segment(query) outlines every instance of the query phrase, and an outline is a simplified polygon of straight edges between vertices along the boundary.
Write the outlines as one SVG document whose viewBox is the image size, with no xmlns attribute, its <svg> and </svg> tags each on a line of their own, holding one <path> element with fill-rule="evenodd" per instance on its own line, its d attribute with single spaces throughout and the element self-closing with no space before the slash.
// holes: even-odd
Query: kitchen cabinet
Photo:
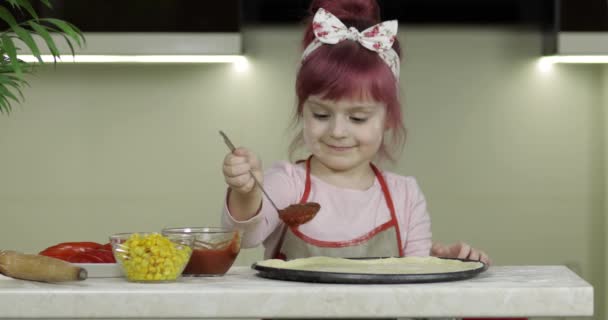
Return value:
<svg viewBox="0 0 608 320">
<path fill-rule="evenodd" d="M 565 266 L 495 266 L 472 279 L 452 282 L 411 284 L 367 285 L 325 284 L 281 281 L 261 278 L 255 275 L 256 271 L 246 267 L 233 267 L 224 277 L 183 278 L 176 282 L 155 284 L 131 283 L 122 278 L 90 278 L 81 282 L 53 284 L 17 280 L 0 276 L 0 318 L 271 318 L 307 317 L 316 318 L 364 317 L 369 318 L 412 317 L 488 317 L 541 316 L 564 317 L 593 315 L 593 287 Z"/>
</svg>

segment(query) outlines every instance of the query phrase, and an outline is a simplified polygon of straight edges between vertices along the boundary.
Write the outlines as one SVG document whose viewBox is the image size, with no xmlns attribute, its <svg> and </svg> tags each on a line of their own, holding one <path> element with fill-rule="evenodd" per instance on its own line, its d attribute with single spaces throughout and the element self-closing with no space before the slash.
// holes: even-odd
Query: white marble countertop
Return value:
<svg viewBox="0 0 608 320">
<path fill-rule="evenodd" d="M 593 287 L 564 266 L 495 266 L 473 279 L 463 281 L 421 284 L 363 285 L 301 283 L 265 279 L 255 276 L 255 271 L 245 267 L 234 267 L 224 277 L 202 278 L 183 278 L 174 283 L 154 284 L 129 283 L 124 278 L 92 278 L 76 283 L 51 284 L 17 280 L 0 276 L 0 318 L 225 318 L 316 317 L 320 318 L 361 317 L 373 318 L 402 317 L 476 317 L 488 316 L 501 317 L 526 316 L 593 316 Z"/>
</svg>

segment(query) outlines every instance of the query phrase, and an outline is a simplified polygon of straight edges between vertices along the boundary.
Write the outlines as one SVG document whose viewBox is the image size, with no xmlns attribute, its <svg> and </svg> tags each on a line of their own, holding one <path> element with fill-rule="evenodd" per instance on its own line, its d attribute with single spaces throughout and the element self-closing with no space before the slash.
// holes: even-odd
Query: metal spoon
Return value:
<svg viewBox="0 0 608 320">
<path fill-rule="evenodd" d="M 267 193 L 261 184 L 253 173 L 249 171 L 250 174 L 253 178 L 256 184 L 260 189 L 271 204 L 278 213 L 281 220 L 290 227 L 294 227 L 308 222 L 315 216 L 320 209 L 320 205 L 314 202 L 310 202 L 303 204 L 293 204 L 283 209 L 279 209 Z M 222 130 L 218 131 L 232 153 L 236 149 L 234 145 Z"/>
</svg>

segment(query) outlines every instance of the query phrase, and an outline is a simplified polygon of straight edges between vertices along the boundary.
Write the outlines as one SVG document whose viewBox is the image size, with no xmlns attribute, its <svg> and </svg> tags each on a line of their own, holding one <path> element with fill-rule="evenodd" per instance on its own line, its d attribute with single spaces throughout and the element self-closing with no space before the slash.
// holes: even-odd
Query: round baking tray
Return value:
<svg viewBox="0 0 608 320">
<path fill-rule="evenodd" d="M 298 270 L 261 266 L 255 263 L 250 267 L 258 271 L 257 275 L 264 278 L 289 281 L 323 283 L 365 284 L 390 284 L 438 282 L 453 281 L 470 279 L 487 270 L 488 266 L 482 262 L 460 259 L 447 259 L 450 260 L 458 260 L 466 262 L 478 262 L 482 265 L 477 268 L 463 271 L 440 273 L 416 274 L 389 274 L 355 273 L 327 272 Z M 382 258 L 354 258 L 357 259 L 384 259 Z"/>
</svg>

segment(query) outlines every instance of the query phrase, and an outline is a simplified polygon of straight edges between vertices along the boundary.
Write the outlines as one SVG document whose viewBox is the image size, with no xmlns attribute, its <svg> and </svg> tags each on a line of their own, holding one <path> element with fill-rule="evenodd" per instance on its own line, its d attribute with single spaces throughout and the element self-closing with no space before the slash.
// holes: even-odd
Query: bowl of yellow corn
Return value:
<svg viewBox="0 0 608 320">
<path fill-rule="evenodd" d="M 137 282 L 169 282 L 174 281 L 181 277 L 183 271 L 188 262 L 192 252 L 193 236 L 184 234 L 164 235 L 154 232 L 137 232 L 135 233 L 121 233 L 110 236 L 110 240 L 115 258 L 122 269 L 124 275 L 128 281 Z"/>
</svg>

